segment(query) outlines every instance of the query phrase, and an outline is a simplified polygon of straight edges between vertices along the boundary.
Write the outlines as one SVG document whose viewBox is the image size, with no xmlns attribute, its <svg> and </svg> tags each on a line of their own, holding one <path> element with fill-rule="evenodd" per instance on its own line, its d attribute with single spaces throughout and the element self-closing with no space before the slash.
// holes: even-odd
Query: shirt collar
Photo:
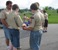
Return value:
<svg viewBox="0 0 58 50">
<path fill-rule="evenodd" d="M 39 12 L 41 10 L 37 10 L 32 14 L 35 14 Z"/>
<path fill-rule="evenodd" d="M 6 11 L 13 11 L 11 10 L 13 9 L 9 10 L 6 8 Z"/>
</svg>

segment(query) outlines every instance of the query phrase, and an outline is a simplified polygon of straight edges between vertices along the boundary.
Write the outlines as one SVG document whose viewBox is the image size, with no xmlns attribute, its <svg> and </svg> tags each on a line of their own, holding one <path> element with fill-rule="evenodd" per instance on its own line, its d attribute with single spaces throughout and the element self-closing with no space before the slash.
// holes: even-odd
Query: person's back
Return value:
<svg viewBox="0 0 58 50">
<path fill-rule="evenodd" d="M 13 11 L 12 11 L 7 18 L 7 22 L 9 26 L 9 28 L 19 29 L 17 28 L 20 27 L 22 21 L 19 15 L 17 14 Z M 19 23 L 20 23 L 20 24 L 19 25 Z"/>
</svg>

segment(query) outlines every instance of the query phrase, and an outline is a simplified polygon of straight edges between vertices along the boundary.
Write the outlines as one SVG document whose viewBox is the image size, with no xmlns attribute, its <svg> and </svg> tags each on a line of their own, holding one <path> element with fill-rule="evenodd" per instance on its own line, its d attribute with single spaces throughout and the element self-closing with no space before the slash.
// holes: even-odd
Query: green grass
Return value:
<svg viewBox="0 0 58 50">
<path fill-rule="evenodd" d="M 49 23 L 52 24 L 58 24 L 58 14 L 56 10 L 48 10 L 47 13 L 49 14 L 48 19 Z"/>
<path fill-rule="evenodd" d="M 48 18 L 49 24 L 58 24 L 58 14 L 56 10 L 47 10 L 48 16 Z M 32 15 L 30 13 L 26 13 L 26 16 L 29 17 Z M 23 17 L 23 13 L 24 14 L 23 12 L 21 15 L 20 13 L 21 17 Z"/>
</svg>

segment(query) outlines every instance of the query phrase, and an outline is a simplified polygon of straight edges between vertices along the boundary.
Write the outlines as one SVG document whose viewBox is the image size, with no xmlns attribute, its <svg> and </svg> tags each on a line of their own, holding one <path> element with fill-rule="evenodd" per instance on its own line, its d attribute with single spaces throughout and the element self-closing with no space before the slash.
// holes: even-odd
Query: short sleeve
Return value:
<svg viewBox="0 0 58 50">
<path fill-rule="evenodd" d="M 20 28 L 22 26 L 23 22 L 20 16 L 18 15 L 17 14 L 15 18 L 18 25 Z"/>
<path fill-rule="evenodd" d="M 3 11 L 1 11 L 0 15 L 0 19 L 5 19 L 5 12 Z"/>
</svg>

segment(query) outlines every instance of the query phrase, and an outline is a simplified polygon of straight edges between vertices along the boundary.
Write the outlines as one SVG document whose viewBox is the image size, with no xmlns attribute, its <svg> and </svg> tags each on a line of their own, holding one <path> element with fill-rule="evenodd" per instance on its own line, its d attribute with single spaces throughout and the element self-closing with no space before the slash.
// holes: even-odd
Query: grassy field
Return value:
<svg viewBox="0 0 58 50">
<path fill-rule="evenodd" d="M 58 24 L 58 14 L 56 10 L 47 10 L 47 13 L 50 15 L 48 16 L 49 20 L 48 18 L 49 23 L 53 23 L 51 24 L 55 23 L 53 24 Z"/>
<path fill-rule="evenodd" d="M 58 14 L 56 10 L 47 10 L 48 16 L 48 20 L 50 24 L 58 24 Z M 32 15 L 30 13 L 26 12 L 26 14 L 25 12 L 26 16 L 30 17 Z M 23 17 L 24 12 L 23 14 L 22 12 L 21 16 Z"/>
</svg>

